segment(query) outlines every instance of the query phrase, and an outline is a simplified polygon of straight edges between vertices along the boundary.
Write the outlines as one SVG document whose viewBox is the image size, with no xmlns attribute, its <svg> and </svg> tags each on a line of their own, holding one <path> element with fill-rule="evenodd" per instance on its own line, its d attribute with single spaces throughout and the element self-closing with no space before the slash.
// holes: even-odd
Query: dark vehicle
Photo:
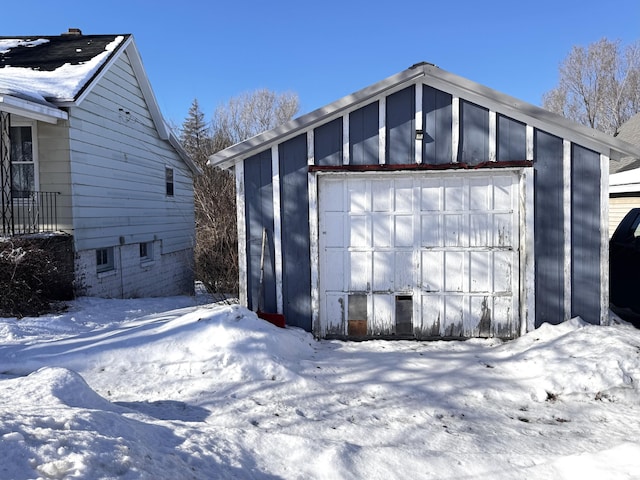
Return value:
<svg viewBox="0 0 640 480">
<path fill-rule="evenodd" d="M 640 329 L 640 208 L 634 208 L 627 213 L 616 229 L 609 242 L 610 296 L 611 309 L 622 318 L 632 323 Z"/>
</svg>

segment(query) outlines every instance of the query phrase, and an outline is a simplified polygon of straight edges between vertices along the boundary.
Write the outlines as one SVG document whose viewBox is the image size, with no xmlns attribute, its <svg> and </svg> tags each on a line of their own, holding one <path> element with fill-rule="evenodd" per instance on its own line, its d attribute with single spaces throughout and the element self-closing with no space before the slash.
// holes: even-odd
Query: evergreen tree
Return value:
<svg viewBox="0 0 640 480">
<path fill-rule="evenodd" d="M 238 248 L 235 194 L 235 178 L 232 172 L 206 165 L 210 155 L 227 147 L 290 120 L 298 111 L 298 96 L 290 93 L 279 94 L 263 89 L 231 99 L 228 104 L 217 108 L 212 127 L 206 122 L 197 100 L 193 101 L 181 130 L 181 141 L 185 149 L 203 170 L 203 174 L 194 178 L 194 197 L 196 224 L 195 266 L 196 278 L 204 283 L 211 292 L 238 294 Z"/>
</svg>

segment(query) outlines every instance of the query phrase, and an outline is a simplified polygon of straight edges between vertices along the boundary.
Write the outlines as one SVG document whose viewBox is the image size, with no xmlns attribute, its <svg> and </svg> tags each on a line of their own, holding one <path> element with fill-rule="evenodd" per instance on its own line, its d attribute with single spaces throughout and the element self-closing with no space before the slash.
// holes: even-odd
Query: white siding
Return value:
<svg viewBox="0 0 640 480">
<path fill-rule="evenodd" d="M 168 142 L 160 139 L 132 69 L 124 53 L 79 106 L 70 109 L 70 123 L 71 176 L 73 200 L 74 232 L 77 251 L 156 240 L 160 241 L 162 254 L 192 249 L 194 240 L 194 223 L 192 177 L 188 168 Z M 167 197 L 165 193 L 165 167 L 174 168 L 174 197 Z"/>
<path fill-rule="evenodd" d="M 628 212 L 630 209 L 640 207 L 640 195 L 635 197 L 609 197 L 609 237 L 611 237 L 620 222 Z"/>
</svg>

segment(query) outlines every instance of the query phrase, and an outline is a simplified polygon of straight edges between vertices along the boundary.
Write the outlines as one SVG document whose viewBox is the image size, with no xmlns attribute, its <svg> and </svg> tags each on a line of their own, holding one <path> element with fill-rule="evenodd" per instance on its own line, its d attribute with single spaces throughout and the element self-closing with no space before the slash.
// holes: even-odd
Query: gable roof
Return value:
<svg viewBox="0 0 640 480">
<path fill-rule="evenodd" d="M 601 132 L 583 126 L 568 120 L 561 116 L 522 101 L 441 69 L 433 64 L 424 62 L 413 65 L 406 70 L 392 76 L 273 129 L 262 133 L 219 152 L 209 157 L 208 165 L 226 168 L 271 146 L 289 139 L 392 93 L 417 83 L 423 83 L 550 133 L 616 159 L 627 157 L 640 158 L 640 148 Z"/>
<path fill-rule="evenodd" d="M 201 172 L 182 146 L 163 118 L 131 34 L 113 35 L 84 35 L 77 29 L 70 29 L 69 33 L 58 36 L 0 37 L 0 110 L 55 124 L 60 119 L 67 119 L 68 115 L 64 108 L 79 105 L 122 53 L 127 53 L 160 138 L 169 142 L 194 174 Z"/>
</svg>

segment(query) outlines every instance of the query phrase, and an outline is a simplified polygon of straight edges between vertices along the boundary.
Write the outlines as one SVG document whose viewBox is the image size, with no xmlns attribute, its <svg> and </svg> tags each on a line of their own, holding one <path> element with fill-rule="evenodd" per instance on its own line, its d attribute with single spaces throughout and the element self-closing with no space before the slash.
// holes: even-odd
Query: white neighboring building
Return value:
<svg viewBox="0 0 640 480">
<path fill-rule="evenodd" d="M 640 207 L 640 161 L 631 157 L 616 161 L 610 162 L 609 191 L 610 198 L 609 203 L 609 236 L 612 236 L 617 226 L 629 210 L 636 207 Z M 640 113 L 636 115 L 623 124 L 617 138 L 640 147 Z"/>
<path fill-rule="evenodd" d="M 70 237 L 75 258 L 75 285 L 78 292 L 88 296 L 121 297 L 165 296 L 192 292 L 194 231 L 193 177 L 200 172 L 167 126 L 160 112 L 132 35 L 83 35 L 78 29 L 58 36 L 0 37 L 0 131 L 2 135 L 0 154 L 0 184 L 2 193 L 0 234 L 6 236 L 53 232 Z"/>
</svg>

